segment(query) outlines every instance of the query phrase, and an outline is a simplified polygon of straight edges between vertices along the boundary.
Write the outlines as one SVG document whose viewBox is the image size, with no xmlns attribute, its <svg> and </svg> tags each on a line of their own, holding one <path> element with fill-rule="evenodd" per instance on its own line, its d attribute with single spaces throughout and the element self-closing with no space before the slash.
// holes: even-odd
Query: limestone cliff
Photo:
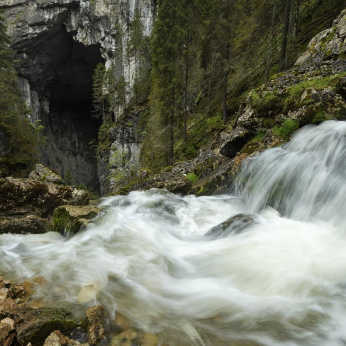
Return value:
<svg viewBox="0 0 346 346">
<path fill-rule="evenodd" d="M 8 30 L 13 40 L 13 47 L 20 61 L 18 68 L 20 87 L 28 105 L 32 108 L 31 121 L 40 120 L 45 129 L 46 143 L 42 149 L 42 162 L 56 170 L 72 183 L 82 183 L 97 190 L 100 190 L 96 154 L 90 147 L 90 142 L 96 139 L 100 122 L 92 117 L 92 76 L 98 62 L 104 62 L 107 68 L 114 65 L 116 77 L 123 76 L 127 83 L 129 96 L 133 85 L 135 65 L 133 60 L 127 57 L 126 50 L 129 30 L 136 8 L 140 11 L 145 33 L 149 36 L 153 23 L 155 8 L 155 0 L 115 0 L 105 1 L 101 0 L 91 1 L 69 0 L 0 0 L 0 9 L 4 10 L 8 25 Z M 115 110 L 114 121 L 123 110 L 120 108 Z"/>
</svg>

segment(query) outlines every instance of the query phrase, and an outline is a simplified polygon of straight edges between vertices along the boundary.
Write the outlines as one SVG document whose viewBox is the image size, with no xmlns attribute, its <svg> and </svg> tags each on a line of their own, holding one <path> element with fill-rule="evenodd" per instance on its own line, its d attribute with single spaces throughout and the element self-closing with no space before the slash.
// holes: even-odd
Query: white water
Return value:
<svg viewBox="0 0 346 346">
<path fill-rule="evenodd" d="M 102 202 L 103 213 L 86 230 L 68 239 L 54 233 L 42 235 L 0 235 L 0 274 L 17 280 L 37 276 L 44 277 L 47 283 L 40 288 L 37 297 L 44 300 L 45 304 L 64 306 L 77 313 L 90 306 L 101 303 L 107 308 L 111 319 L 116 310 L 130 318 L 136 326 L 149 333 L 158 333 L 166 345 L 198 345 L 198 333 L 206 345 L 232 345 L 233 340 L 252 341 L 251 345 L 309 345 L 341 346 L 346 344 L 346 122 L 326 122 L 318 127 L 307 127 L 299 131 L 285 147 L 266 151 L 248 163 L 237 181 L 237 196 L 181 197 L 162 191 L 134 192 L 126 197 L 109 197 Z M 240 213 L 256 213 L 254 222 L 241 231 L 216 239 L 204 236 L 211 228 L 230 217 Z"/>
</svg>

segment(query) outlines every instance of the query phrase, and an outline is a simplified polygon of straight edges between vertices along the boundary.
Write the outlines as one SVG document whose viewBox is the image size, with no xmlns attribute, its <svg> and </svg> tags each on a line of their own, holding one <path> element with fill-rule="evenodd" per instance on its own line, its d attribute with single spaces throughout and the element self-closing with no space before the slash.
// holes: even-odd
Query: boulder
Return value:
<svg viewBox="0 0 346 346">
<path fill-rule="evenodd" d="M 239 214 L 230 218 L 218 225 L 214 227 L 205 234 L 205 236 L 215 239 L 224 238 L 232 234 L 233 235 L 241 233 L 250 225 L 256 222 L 254 218 L 251 214 Z"/>
<path fill-rule="evenodd" d="M 97 216 L 100 211 L 97 207 L 91 206 L 78 206 L 66 205 L 58 207 L 54 212 L 53 217 L 53 230 L 57 232 L 64 233 L 65 231 L 70 234 L 74 234 L 78 232 L 81 228 L 85 228 L 90 221 L 92 219 Z"/>
<path fill-rule="evenodd" d="M 29 174 L 29 178 L 32 179 L 40 181 L 45 183 L 62 184 L 63 184 L 63 180 L 58 174 L 54 172 L 50 169 L 41 164 L 36 164 L 34 170 Z"/>
<path fill-rule="evenodd" d="M 51 230 L 51 226 L 48 220 L 42 218 L 36 215 L 27 215 L 23 216 L 6 216 L 4 217 L 0 216 L 0 234 L 5 233 L 24 234 L 28 233 L 35 234 L 40 234 L 45 233 Z"/>
<path fill-rule="evenodd" d="M 0 179 L 0 215 L 16 215 L 35 214 L 42 217 L 46 217 L 53 214 L 54 209 L 59 206 L 69 204 L 85 204 L 89 201 L 84 198 L 76 198 L 75 196 L 78 194 L 85 196 L 87 191 L 76 189 L 68 186 L 64 186 L 53 184 L 47 184 L 36 180 L 6 177 L 8 178 Z"/>
<path fill-rule="evenodd" d="M 15 329 L 15 323 L 12 319 L 8 318 L 6 318 L 0 321 L 0 342 L 1 346 L 8 346 L 12 345 L 16 336 Z"/>
<path fill-rule="evenodd" d="M 148 190 L 152 188 L 165 189 L 173 193 L 177 193 L 185 195 L 190 191 L 192 184 L 184 175 L 178 173 L 168 172 L 158 174 L 154 175 L 151 179 L 136 184 L 131 187 L 131 191 L 134 191 L 138 190 L 142 191 L 144 190 Z"/>
<path fill-rule="evenodd" d="M 62 205 L 87 205 L 89 201 L 89 195 L 87 191 L 70 187 L 41 181 L 28 178 L 24 179 L 7 177 L 8 178 L 0 178 L 0 234 L 9 232 L 21 234 L 26 233 L 44 233 L 51 230 L 51 227 L 48 218 L 52 216 L 55 208 Z"/>
</svg>

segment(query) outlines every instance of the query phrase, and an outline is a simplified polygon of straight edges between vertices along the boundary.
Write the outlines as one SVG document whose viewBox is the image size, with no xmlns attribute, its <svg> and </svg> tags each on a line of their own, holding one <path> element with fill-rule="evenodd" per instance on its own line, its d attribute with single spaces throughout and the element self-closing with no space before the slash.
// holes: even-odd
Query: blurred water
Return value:
<svg viewBox="0 0 346 346">
<path fill-rule="evenodd" d="M 17 281 L 36 276 L 45 278 L 45 282 L 37 293 L 37 298 L 49 305 L 66 307 L 77 314 L 98 303 L 107 308 L 110 321 L 116 310 L 129 317 L 137 327 L 147 332 L 159 334 L 165 345 L 231 345 L 234 340 L 248 341 L 252 345 L 323 345 L 332 346 L 346 345 L 346 235 L 345 230 L 346 166 L 346 122 L 326 122 L 317 127 L 304 127 L 285 147 L 268 150 L 246 164 L 236 183 L 234 195 L 199 197 L 192 196 L 182 197 L 159 190 L 132 192 L 129 196 L 105 198 L 101 204 L 102 213 L 86 230 L 68 239 L 56 233 L 41 235 L 0 235 L 0 274 Z M 239 213 L 250 214 L 253 221 L 237 232 L 212 238 L 204 235 L 213 227 Z"/>
</svg>

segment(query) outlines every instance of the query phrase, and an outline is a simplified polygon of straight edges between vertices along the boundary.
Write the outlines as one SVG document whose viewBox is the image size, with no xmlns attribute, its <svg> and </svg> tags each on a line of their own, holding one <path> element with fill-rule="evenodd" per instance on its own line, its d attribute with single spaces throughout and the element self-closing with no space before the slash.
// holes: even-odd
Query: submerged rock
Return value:
<svg viewBox="0 0 346 346">
<path fill-rule="evenodd" d="M 66 205 L 58 207 L 54 212 L 53 217 L 53 230 L 61 233 L 66 232 L 73 234 L 77 233 L 81 229 L 86 227 L 90 221 L 92 219 L 97 216 L 100 211 L 101 210 L 93 206 L 76 206 Z"/>
<path fill-rule="evenodd" d="M 256 221 L 252 215 L 248 214 L 239 214 L 230 218 L 218 225 L 214 227 L 205 234 L 205 236 L 217 239 L 218 238 L 225 238 L 231 234 L 235 235 L 243 232 L 249 226 L 255 223 Z"/>
</svg>

